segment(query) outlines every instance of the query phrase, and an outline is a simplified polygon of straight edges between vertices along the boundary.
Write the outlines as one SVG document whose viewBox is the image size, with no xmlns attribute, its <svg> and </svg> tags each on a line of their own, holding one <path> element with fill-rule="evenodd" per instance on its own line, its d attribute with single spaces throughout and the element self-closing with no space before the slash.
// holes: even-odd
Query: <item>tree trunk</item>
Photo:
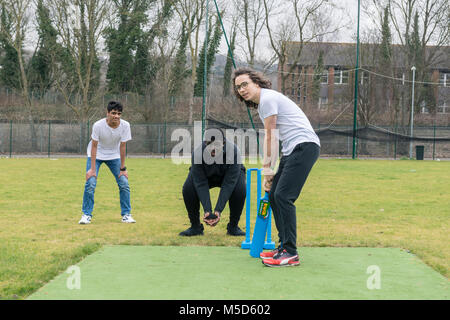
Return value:
<svg viewBox="0 0 450 320">
<path fill-rule="evenodd" d="M 29 118 L 30 129 L 31 137 L 31 151 L 38 151 L 37 137 L 36 128 L 35 126 L 33 117 L 30 109 Z"/>
<path fill-rule="evenodd" d="M 191 95 L 190 93 L 189 104 L 189 109 L 188 124 L 191 125 L 193 124 L 193 117 L 194 101 L 194 97 L 193 93 Z M 193 76 L 191 79 L 191 88 L 192 88 L 191 92 L 193 92 L 193 89 L 195 84 L 195 79 Z"/>
<path fill-rule="evenodd" d="M 36 127 L 35 129 L 34 120 L 32 107 L 32 101 L 29 95 L 27 74 L 26 76 L 24 63 L 22 55 L 22 50 L 19 44 L 16 48 L 18 56 L 20 72 L 21 74 L 22 93 L 25 103 L 26 107 L 28 110 L 28 117 L 30 125 L 32 151 L 38 151 L 37 138 Z M 19 32 L 15 37 L 23 37 Z"/>
<path fill-rule="evenodd" d="M 87 114 L 83 114 L 81 115 L 80 132 L 80 141 L 81 153 L 84 153 L 90 140 L 90 133 L 92 124 L 89 123 L 89 120 Z"/>
</svg>

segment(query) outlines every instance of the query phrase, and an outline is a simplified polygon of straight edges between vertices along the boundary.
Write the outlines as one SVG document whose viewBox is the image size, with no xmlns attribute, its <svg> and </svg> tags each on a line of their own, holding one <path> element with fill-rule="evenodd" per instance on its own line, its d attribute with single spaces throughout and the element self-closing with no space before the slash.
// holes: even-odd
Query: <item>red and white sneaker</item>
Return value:
<svg viewBox="0 0 450 320">
<path fill-rule="evenodd" d="M 286 250 L 283 250 L 283 251 L 272 258 L 267 259 L 263 259 L 262 262 L 265 266 L 272 267 L 296 266 L 300 265 L 299 256 L 297 255 L 293 255 L 289 254 Z"/>
<path fill-rule="evenodd" d="M 279 253 L 283 251 L 284 250 L 280 247 L 278 247 L 271 251 L 263 252 L 260 253 L 260 258 L 264 260 L 264 259 L 268 259 L 272 258 Z"/>
</svg>

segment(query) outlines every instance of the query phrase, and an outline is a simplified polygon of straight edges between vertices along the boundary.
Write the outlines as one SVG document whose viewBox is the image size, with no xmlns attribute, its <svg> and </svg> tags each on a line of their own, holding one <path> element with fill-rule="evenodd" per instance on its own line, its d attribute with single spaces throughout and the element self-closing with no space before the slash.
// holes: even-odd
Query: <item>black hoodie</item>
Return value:
<svg viewBox="0 0 450 320">
<path fill-rule="evenodd" d="M 210 187 L 220 186 L 221 188 L 215 209 L 214 211 L 222 212 L 233 191 L 240 176 L 241 171 L 245 172 L 245 168 L 241 161 L 241 157 L 240 152 L 236 145 L 225 139 L 223 150 L 223 159 L 222 163 L 207 164 L 203 158 L 203 152 L 207 146 L 204 141 L 192 154 L 192 165 L 190 169 L 192 176 L 195 188 L 205 212 L 209 212 L 213 213 L 211 203 L 209 191 Z"/>
</svg>

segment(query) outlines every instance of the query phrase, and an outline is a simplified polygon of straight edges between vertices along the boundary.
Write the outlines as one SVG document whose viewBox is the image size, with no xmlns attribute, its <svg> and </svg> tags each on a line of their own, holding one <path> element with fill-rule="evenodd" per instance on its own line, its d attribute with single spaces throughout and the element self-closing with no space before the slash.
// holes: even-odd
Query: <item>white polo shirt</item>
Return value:
<svg viewBox="0 0 450 320">
<path fill-rule="evenodd" d="M 108 125 L 105 118 L 104 118 L 94 123 L 92 130 L 91 138 L 98 142 L 97 154 L 96 159 L 103 160 L 110 160 L 120 158 L 120 142 L 126 142 L 132 139 L 131 136 L 130 124 L 126 121 L 121 119 L 118 128 L 113 128 Z M 87 156 L 91 158 L 92 139 L 87 148 Z"/>
<path fill-rule="evenodd" d="M 259 116 L 264 124 L 264 119 L 272 115 L 277 115 L 276 129 L 279 131 L 279 139 L 282 143 L 282 154 L 287 157 L 299 143 L 312 142 L 320 146 L 320 141 L 312 127 L 307 117 L 297 104 L 284 95 L 274 90 L 262 88 L 260 95 L 260 102 L 258 108 Z"/>
</svg>

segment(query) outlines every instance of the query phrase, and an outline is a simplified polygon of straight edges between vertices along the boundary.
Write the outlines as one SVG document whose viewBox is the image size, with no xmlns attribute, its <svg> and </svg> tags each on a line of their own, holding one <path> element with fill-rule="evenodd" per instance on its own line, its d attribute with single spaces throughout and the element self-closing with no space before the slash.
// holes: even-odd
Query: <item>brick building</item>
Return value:
<svg viewBox="0 0 450 320">
<path fill-rule="evenodd" d="M 342 43 L 304 43 L 302 47 L 299 42 L 289 42 L 288 46 L 286 64 L 278 66 L 278 89 L 282 91 L 302 107 L 316 107 L 320 110 L 334 108 L 353 101 L 354 88 L 356 44 Z M 399 45 L 392 45 L 392 66 L 388 69 L 381 70 L 379 61 L 379 45 L 369 44 L 360 44 L 359 96 L 361 100 L 367 91 L 367 103 L 375 106 L 379 110 L 395 104 L 406 111 L 411 103 L 411 81 L 412 77 L 411 66 L 406 66 L 405 50 Z M 441 114 L 450 119 L 450 46 L 444 47 L 427 47 L 425 60 L 428 64 L 423 70 L 422 81 L 416 76 L 416 113 L 429 114 Z M 296 58 L 301 47 L 301 57 Z"/>
</svg>

